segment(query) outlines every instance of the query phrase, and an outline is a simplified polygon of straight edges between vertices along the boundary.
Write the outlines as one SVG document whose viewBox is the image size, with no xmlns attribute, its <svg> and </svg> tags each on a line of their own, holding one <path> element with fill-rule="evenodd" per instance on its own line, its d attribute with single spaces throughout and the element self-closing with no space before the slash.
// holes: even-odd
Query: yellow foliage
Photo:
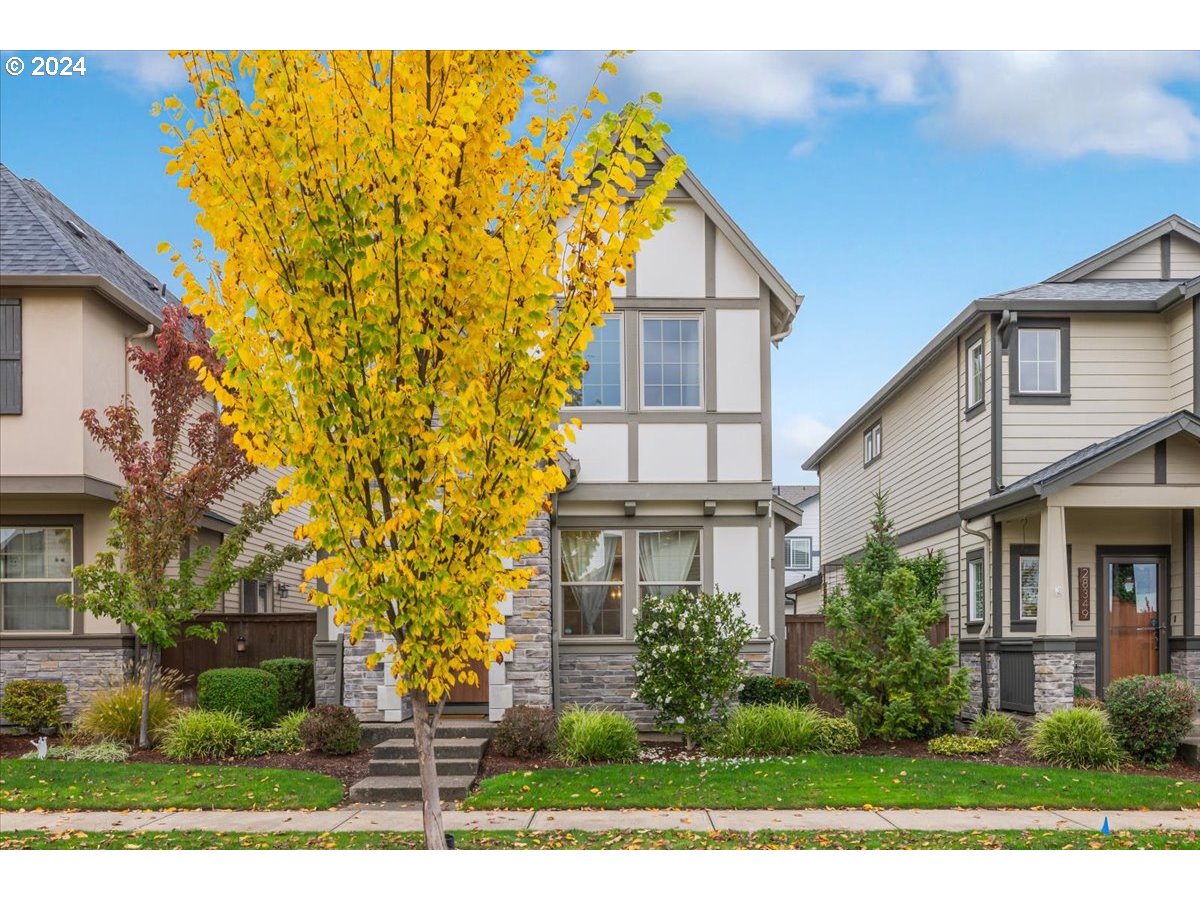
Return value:
<svg viewBox="0 0 1200 900">
<path fill-rule="evenodd" d="M 170 139 L 168 171 L 188 193 L 216 252 L 179 265 L 187 307 L 203 317 L 226 364 L 219 378 L 192 360 L 251 462 L 295 470 L 278 483 L 281 509 L 307 504 L 310 521 L 296 531 L 328 554 L 304 573 L 314 603 L 335 606 L 335 622 L 349 624 L 352 643 L 376 632 L 386 640 L 399 690 L 421 691 L 434 703 L 459 682 L 473 683 L 472 664 L 512 650 L 512 640 L 490 640 L 490 625 L 504 620 L 496 604 L 529 583 L 529 569 L 505 564 L 537 548 L 523 536 L 527 523 L 565 482 L 557 461 L 567 438 L 559 412 L 582 378 L 585 345 L 612 305 L 611 284 L 622 282 L 640 244 L 669 218 L 664 202 L 685 164 L 672 157 L 649 184 L 637 185 L 666 133 L 649 101 L 594 115 L 585 133 L 577 107 L 559 113 L 552 86 L 534 73 L 535 57 L 528 52 L 330 52 L 182 52 L 195 102 L 165 101 L 160 109 Z M 606 100 L 597 87 L 588 101 Z"/>
</svg>

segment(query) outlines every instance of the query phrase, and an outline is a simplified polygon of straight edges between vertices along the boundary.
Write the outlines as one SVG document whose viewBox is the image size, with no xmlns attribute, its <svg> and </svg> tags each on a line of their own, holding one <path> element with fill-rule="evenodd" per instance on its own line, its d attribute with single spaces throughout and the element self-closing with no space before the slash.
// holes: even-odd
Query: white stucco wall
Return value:
<svg viewBox="0 0 1200 900">
<path fill-rule="evenodd" d="M 762 625 L 759 616 L 759 531 L 756 527 L 727 526 L 713 528 L 713 588 L 729 593 L 736 592 L 741 595 L 741 607 L 748 620 L 758 627 Z"/>
<path fill-rule="evenodd" d="M 762 404 L 760 369 L 761 337 L 761 312 L 757 309 L 719 309 L 715 311 L 716 329 L 716 405 L 719 412 L 759 412 Z"/>
<path fill-rule="evenodd" d="M 628 480 L 628 426 L 623 424 L 586 423 L 575 430 L 575 440 L 568 443 L 567 449 L 580 463 L 579 482 L 623 482 Z"/>
<path fill-rule="evenodd" d="M 638 438 L 638 474 L 640 482 L 703 482 L 707 480 L 707 426 L 703 424 L 640 424 Z"/>
<path fill-rule="evenodd" d="M 717 476 L 719 481 L 760 481 L 762 477 L 762 429 L 759 424 L 718 424 L 717 429 Z"/>
<path fill-rule="evenodd" d="M 641 247 L 637 255 L 636 268 L 637 293 L 639 297 L 705 297 L 704 233 L 706 216 L 693 202 L 672 200 L 671 205 L 674 211 L 674 221 L 668 223 Z"/>
</svg>

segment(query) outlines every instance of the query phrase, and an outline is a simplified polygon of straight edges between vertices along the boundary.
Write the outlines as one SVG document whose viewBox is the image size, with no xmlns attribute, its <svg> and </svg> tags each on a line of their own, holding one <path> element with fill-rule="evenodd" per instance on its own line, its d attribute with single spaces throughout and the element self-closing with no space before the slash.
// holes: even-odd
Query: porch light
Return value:
<svg viewBox="0 0 1200 900">
<path fill-rule="evenodd" d="M 286 599 L 288 595 L 288 588 L 286 584 L 277 581 L 274 586 L 275 590 L 275 595 L 280 599 Z"/>
</svg>

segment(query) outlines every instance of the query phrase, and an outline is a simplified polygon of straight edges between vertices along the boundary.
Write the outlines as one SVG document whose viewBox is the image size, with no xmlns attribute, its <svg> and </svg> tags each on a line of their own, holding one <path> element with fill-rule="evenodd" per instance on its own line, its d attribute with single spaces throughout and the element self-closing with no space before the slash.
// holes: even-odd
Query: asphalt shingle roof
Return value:
<svg viewBox="0 0 1200 900">
<path fill-rule="evenodd" d="M 179 302 L 174 295 L 164 290 L 162 282 L 125 253 L 121 248 L 35 180 L 21 178 L 0 162 L 0 273 L 7 278 L 19 276 L 81 276 L 102 279 L 127 300 L 142 310 L 153 320 L 159 320 L 166 305 Z"/>
<path fill-rule="evenodd" d="M 791 504 L 798 506 L 819 493 L 819 485 L 776 485 L 775 490 L 776 495 Z"/>
<path fill-rule="evenodd" d="M 1120 301 L 1155 301 L 1173 287 L 1183 284 L 1184 280 L 1094 280 L 1086 281 L 1057 283 L 1051 282 L 1040 283 L 1000 293 L 983 299 L 1054 300 L 1085 302 Z"/>
</svg>

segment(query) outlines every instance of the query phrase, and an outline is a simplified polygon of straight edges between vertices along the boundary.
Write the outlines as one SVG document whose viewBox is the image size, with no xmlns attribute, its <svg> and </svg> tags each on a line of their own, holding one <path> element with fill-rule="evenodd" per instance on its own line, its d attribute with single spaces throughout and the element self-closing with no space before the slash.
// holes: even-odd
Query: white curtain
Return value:
<svg viewBox="0 0 1200 900">
<path fill-rule="evenodd" d="M 620 535 L 606 532 L 572 531 L 561 533 L 561 557 L 566 581 L 575 583 L 570 587 L 579 599 L 585 633 L 592 634 L 596 632 L 601 612 L 610 589 L 608 584 L 579 584 L 579 582 L 608 582 L 612 580 L 615 561 L 621 539 Z"/>
<path fill-rule="evenodd" d="M 699 533 L 692 531 L 643 532 L 640 536 L 639 558 L 640 580 L 644 582 L 675 584 L 695 580 L 691 575 L 699 540 Z"/>
</svg>

